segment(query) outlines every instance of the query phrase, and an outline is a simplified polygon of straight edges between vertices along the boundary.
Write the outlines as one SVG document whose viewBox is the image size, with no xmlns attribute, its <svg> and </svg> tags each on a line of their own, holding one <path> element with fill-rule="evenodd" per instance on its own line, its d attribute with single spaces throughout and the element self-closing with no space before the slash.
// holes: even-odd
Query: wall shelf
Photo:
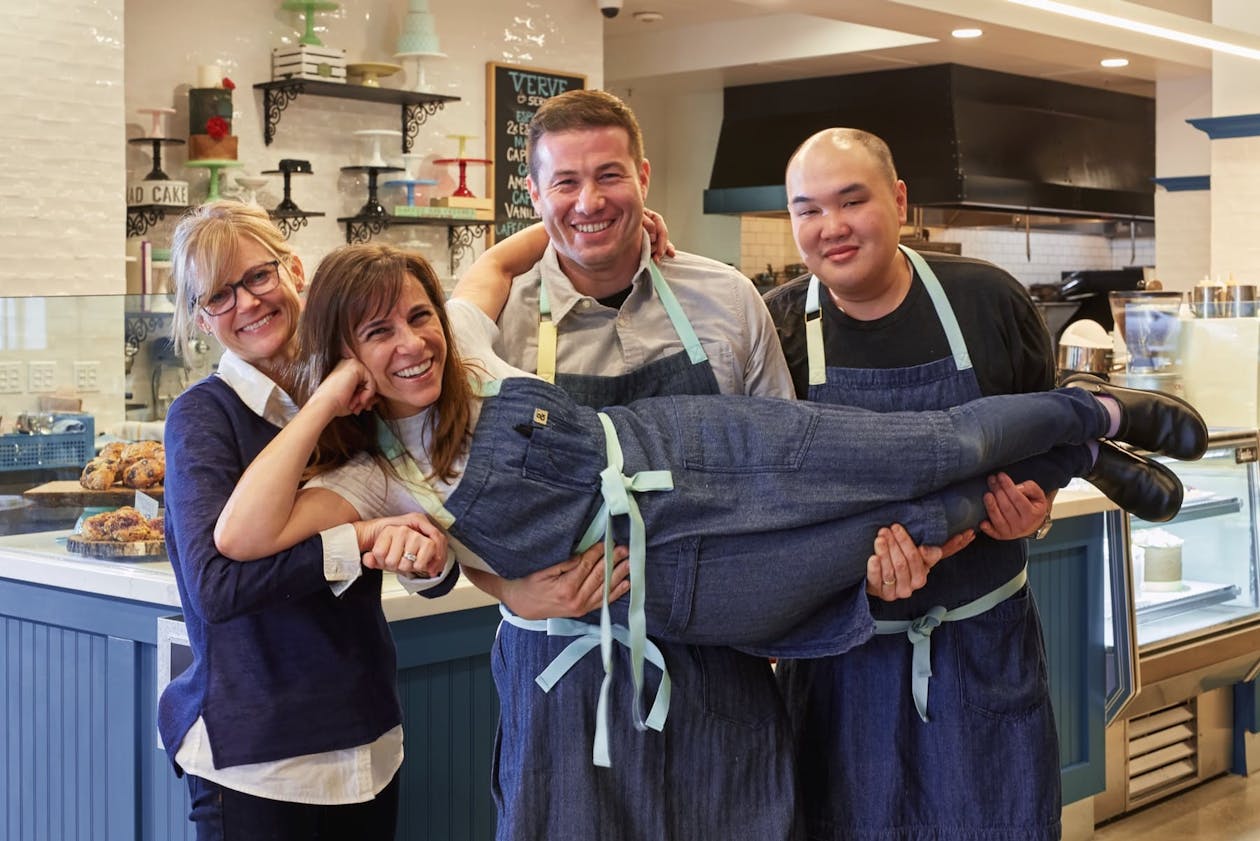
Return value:
<svg viewBox="0 0 1260 841">
<path fill-rule="evenodd" d="M 127 237 L 141 236 L 169 213 L 179 214 L 186 210 L 187 206 L 161 205 L 136 205 L 127 207 Z"/>
<path fill-rule="evenodd" d="M 493 222 L 489 220 L 445 219 L 395 216 L 391 214 L 381 215 L 360 215 L 338 218 L 338 222 L 345 224 L 347 244 L 367 242 L 388 227 L 423 225 L 448 227 L 449 262 L 451 276 L 455 274 L 457 266 L 472 249 L 474 240 L 486 236 Z"/>
<path fill-rule="evenodd" d="M 265 144 L 271 145 L 282 111 L 301 94 L 395 104 L 401 107 L 402 141 L 402 152 L 409 152 L 421 126 L 448 102 L 459 101 L 458 97 L 388 88 L 300 79 L 288 79 L 254 84 L 254 88 L 263 92 Z"/>
</svg>

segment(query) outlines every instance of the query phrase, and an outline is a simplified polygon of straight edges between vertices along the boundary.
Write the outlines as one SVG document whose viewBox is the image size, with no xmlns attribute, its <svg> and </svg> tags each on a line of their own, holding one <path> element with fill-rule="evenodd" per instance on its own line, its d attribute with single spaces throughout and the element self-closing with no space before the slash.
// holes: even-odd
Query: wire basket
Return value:
<svg viewBox="0 0 1260 841">
<path fill-rule="evenodd" d="M 70 467 L 82 467 L 94 454 L 94 420 L 91 415 L 72 413 L 54 414 L 54 423 L 66 419 L 80 421 L 84 428 L 77 432 L 56 432 L 44 434 L 0 434 L 0 471 L 5 471 Z"/>
</svg>

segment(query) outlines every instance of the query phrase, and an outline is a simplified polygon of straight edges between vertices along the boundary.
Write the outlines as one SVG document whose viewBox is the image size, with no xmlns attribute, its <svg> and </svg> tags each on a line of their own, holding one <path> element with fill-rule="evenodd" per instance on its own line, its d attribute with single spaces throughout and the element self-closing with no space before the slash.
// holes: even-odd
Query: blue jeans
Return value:
<svg viewBox="0 0 1260 841">
<path fill-rule="evenodd" d="M 603 410 L 616 428 L 628 476 L 647 470 L 670 470 L 674 489 L 635 494 L 647 528 L 648 628 L 651 635 L 696 644 L 756 645 L 778 639 L 799 621 L 863 579 L 877 528 L 898 521 L 921 543 L 936 544 L 983 519 L 983 476 L 1032 457 L 1064 462 L 1063 477 L 1087 471 L 1090 461 L 1085 443 L 1104 434 L 1109 423 L 1107 413 L 1088 392 L 1070 388 L 1044 393 L 983 398 L 946 411 L 879 413 L 848 407 L 761 398 L 698 396 L 657 397 Z M 446 503 L 456 520 L 451 532 L 505 578 L 518 578 L 567 558 L 600 507 L 601 472 L 607 464 L 603 431 L 594 410 L 577 405 L 558 388 L 538 380 L 512 379 L 484 404 L 463 479 Z"/>
</svg>

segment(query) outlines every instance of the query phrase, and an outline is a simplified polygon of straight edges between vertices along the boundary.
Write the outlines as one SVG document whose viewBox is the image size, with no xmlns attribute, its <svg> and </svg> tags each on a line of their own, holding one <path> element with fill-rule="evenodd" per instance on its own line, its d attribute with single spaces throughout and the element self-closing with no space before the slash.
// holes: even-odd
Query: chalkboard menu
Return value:
<svg viewBox="0 0 1260 841">
<path fill-rule="evenodd" d="M 542 102 L 551 97 L 569 90 L 584 88 L 587 76 L 518 65 L 487 62 L 487 136 L 490 140 L 491 175 L 494 203 L 493 238 L 499 240 L 537 221 L 529 195 L 527 183 L 528 169 L 526 142 L 529 122 Z"/>
</svg>

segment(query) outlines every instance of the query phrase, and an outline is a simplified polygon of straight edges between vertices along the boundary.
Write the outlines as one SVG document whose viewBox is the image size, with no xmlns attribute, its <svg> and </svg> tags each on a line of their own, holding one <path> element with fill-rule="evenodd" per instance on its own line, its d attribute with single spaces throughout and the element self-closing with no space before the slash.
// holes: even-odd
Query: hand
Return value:
<svg viewBox="0 0 1260 841">
<path fill-rule="evenodd" d="M 496 595 L 517 615 L 525 619 L 541 619 L 565 617 L 580 617 L 601 606 L 604 580 L 603 547 L 602 542 L 561 563 L 519 579 L 503 580 Z M 618 545 L 614 550 L 615 565 L 612 572 L 609 596 L 610 603 L 623 596 L 629 589 L 628 572 L 628 548 Z"/>
<path fill-rule="evenodd" d="M 311 403 L 319 402 L 327 404 L 336 417 L 359 413 L 372 407 L 376 401 L 376 390 L 374 381 L 367 368 L 355 358 L 344 358 L 337 365 L 322 381 L 310 399 Z"/>
<path fill-rule="evenodd" d="M 1036 483 L 1027 480 L 1016 485 L 1005 472 L 988 478 L 989 492 L 984 495 L 984 503 L 989 518 L 978 526 L 985 535 L 998 540 L 1009 540 L 1026 537 L 1036 532 L 1050 510 L 1050 502 L 1046 495 Z"/>
<path fill-rule="evenodd" d="M 885 601 L 890 601 L 907 597 L 925 585 L 928 572 L 943 556 L 942 547 L 928 546 L 916 546 L 908 532 L 899 524 L 879 529 L 874 546 L 875 553 L 868 560 L 867 592 Z M 961 534 L 950 540 L 962 539 Z"/>
<path fill-rule="evenodd" d="M 643 226 L 649 237 L 652 250 L 651 256 L 653 260 L 659 263 L 663 258 L 675 256 L 676 252 L 674 247 L 668 238 L 668 231 L 663 216 L 645 207 L 643 215 Z"/>
<path fill-rule="evenodd" d="M 445 569 L 448 551 L 447 536 L 423 514 L 411 513 L 397 516 L 357 522 L 354 525 L 360 548 L 363 552 L 361 563 L 367 568 L 426 578 L 437 577 Z"/>
</svg>

